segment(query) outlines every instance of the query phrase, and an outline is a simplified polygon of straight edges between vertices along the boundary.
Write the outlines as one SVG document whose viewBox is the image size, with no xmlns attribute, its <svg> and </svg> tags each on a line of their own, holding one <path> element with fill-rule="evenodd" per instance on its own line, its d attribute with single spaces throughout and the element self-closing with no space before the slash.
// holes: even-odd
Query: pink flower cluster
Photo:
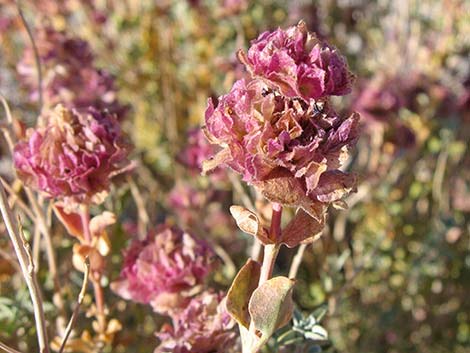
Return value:
<svg viewBox="0 0 470 353">
<path fill-rule="evenodd" d="M 241 80 L 236 82 L 229 94 L 221 97 L 216 108 L 210 100 L 206 115 L 206 128 L 210 132 L 211 142 L 229 146 L 223 162 L 242 175 L 245 181 L 252 183 L 269 179 L 283 171 L 303 181 L 308 194 L 324 202 L 330 201 L 322 194 L 324 182 L 330 182 L 332 178 L 344 178 L 344 173 L 337 170 L 341 165 L 347 155 L 348 147 L 354 143 L 357 136 L 358 115 L 353 115 L 346 119 L 341 119 L 329 106 L 328 102 L 307 102 L 297 98 L 288 98 L 270 90 L 262 81 L 256 80 L 249 81 Z"/>
<path fill-rule="evenodd" d="M 308 32 L 305 24 L 302 22 L 285 30 L 279 29 L 272 32 L 265 32 L 252 42 L 247 54 L 240 52 L 240 58 L 252 75 L 261 79 L 271 86 L 275 87 L 284 95 L 290 98 L 301 97 L 306 100 L 320 98 L 332 95 L 345 95 L 351 92 L 351 87 L 353 80 L 353 75 L 349 72 L 346 62 L 336 49 L 321 41 L 314 35 Z"/>
<path fill-rule="evenodd" d="M 125 299 L 152 305 L 157 312 L 166 312 L 170 305 L 172 310 L 177 309 L 182 302 L 187 302 L 190 292 L 203 283 L 215 264 L 215 254 L 206 243 L 179 229 L 165 226 L 155 231 L 150 232 L 145 240 L 134 240 L 124 254 L 124 262 L 119 281 L 115 281 L 112 285 L 114 291 Z"/>
<path fill-rule="evenodd" d="M 18 143 L 14 150 L 14 163 L 19 177 L 28 185 L 44 193 L 49 197 L 65 201 L 65 203 L 99 203 L 110 187 L 110 177 L 124 170 L 129 164 L 127 157 L 129 149 L 115 116 L 105 112 L 100 112 L 92 108 L 83 112 L 67 109 L 60 105 L 53 110 L 47 111 L 39 118 L 37 128 L 27 130 L 26 140 Z"/>
<path fill-rule="evenodd" d="M 173 325 L 164 325 L 159 333 L 157 333 L 157 337 L 161 340 L 161 344 L 157 347 L 154 353 L 223 353 L 233 351 L 235 352 L 236 336 L 233 330 L 235 323 L 225 309 L 224 294 L 207 291 L 193 298 L 185 308 L 172 318 Z"/>
<path fill-rule="evenodd" d="M 299 183 L 303 193 L 313 202 L 328 203 L 337 201 L 352 189 L 356 177 L 338 170 L 347 159 L 350 147 L 354 145 L 358 136 L 359 115 L 353 114 L 347 118 L 340 117 L 331 106 L 328 96 L 348 93 L 351 85 L 351 76 L 344 61 L 334 49 L 322 44 L 306 30 L 303 23 L 283 31 L 279 29 L 272 33 L 265 33 L 253 42 L 247 56 L 240 55 L 254 77 L 250 80 L 238 80 L 229 93 L 219 98 L 218 102 L 209 101 L 205 116 L 206 134 L 210 142 L 221 146 L 222 150 L 210 161 L 206 162 L 205 169 L 211 169 L 223 163 L 242 175 L 244 180 L 254 185 L 280 177 L 294 179 Z"/>
<path fill-rule="evenodd" d="M 113 76 L 103 70 L 97 69 L 94 65 L 94 59 L 91 49 L 86 41 L 70 36 L 66 32 L 58 31 L 50 27 L 39 28 L 35 36 L 36 43 L 42 66 L 44 103 L 47 109 L 60 103 L 69 108 L 85 109 L 91 106 L 99 110 L 105 109 L 117 115 L 119 120 L 123 117 L 127 109 L 118 102 Z M 33 99 L 38 99 L 39 95 L 37 72 L 33 49 L 30 45 L 25 50 L 22 60 L 18 64 L 17 68 L 21 81 L 30 91 Z"/>
<path fill-rule="evenodd" d="M 212 155 L 215 149 L 207 142 L 202 132 L 199 128 L 195 128 L 188 131 L 187 136 L 187 141 L 186 146 L 178 155 L 178 160 L 186 167 L 190 170 L 200 173 L 202 169 L 202 163 Z"/>
<path fill-rule="evenodd" d="M 407 102 L 404 93 L 405 84 L 395 79 L 390 79 L 380 76 L 375 79 L 364 83 L 359 95 L 355 100 L 354 108 L 361 112 L 362 116 L 367 119 L 379 121 L 386 121 L 394 118 L 401 108 L 405 106 Z"/>
<path fill-rule="evenodd" d="M 386 129 L 386 139 L 394 144 L 405 148 L 409 148 L 414 146 L 416 138 L 415 133 L 400 120 L 399 115 L 400 110 L 405 107 L 411 108 L 414 104 L 413 99 L 416 95 L 417 83 L 413 77 L 409 77 L 405 80 L 398 77 L 388 77 L 384 75 L 379 75 L 371 80 L 361 83 L 362 88 L 354 99 L 354 109 L 360 113 L 368 127 L 371 134 L 376 134 L 378 125 Z"/>
</svg>

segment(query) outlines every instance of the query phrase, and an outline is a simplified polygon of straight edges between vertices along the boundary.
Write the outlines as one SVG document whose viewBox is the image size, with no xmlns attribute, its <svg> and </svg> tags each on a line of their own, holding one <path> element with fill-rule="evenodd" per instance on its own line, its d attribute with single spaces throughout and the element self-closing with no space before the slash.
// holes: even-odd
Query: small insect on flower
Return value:
<svg viewBox="0 0 470 353">
<path fill-rule="evenodd" d="M 222 164 L 231 168 L 243 176 L 243 180 L 257 187 L 267 199 L 287 206 L 304 207 L 308 213 L 314 203 L 326 205 L 339 201 L 354 188 L 355 176 L 339 170 L 349 156 L 349 149 L 354 146 L 358 137 L 359 114 L 354 113 L 348 117 L 342 117 L 337 114 L 330 103 L 330 96 L 349 94 L 354 78 L 348 69 L 345 59 L 335 49 L 317 39 L 315 35 L 307 31 L 305 23 L 301 22 L 296 26 L 264 33 L 251 43 L 247 53 L 239 51 L 239 58 L 253 78 L 236 81 L 230 92 L 215 101 L 209 100 L 205 115 L 205 134 L 210 142 L 223 148 L 214 157 L 203 164 L 203 171 L 208 171 Z"/>
</svg>

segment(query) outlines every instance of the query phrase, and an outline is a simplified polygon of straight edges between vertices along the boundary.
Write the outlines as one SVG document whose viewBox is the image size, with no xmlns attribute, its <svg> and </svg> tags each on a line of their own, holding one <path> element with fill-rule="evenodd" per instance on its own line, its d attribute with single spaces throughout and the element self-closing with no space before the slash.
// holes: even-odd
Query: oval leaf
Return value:
<svg viewBox="0 0 470 353">
<path fill-rule="evenodd" d="M 104 211 L 104 212 L 92 218 L 89 225 L 90 231 L 93 236 L 99 236 L 104 232 L 106 227 L 113 225 L 116 221 L 116 217 L 114 213 L 108 211 Z"/>
<path fill-rule="evenodd" d="M 288 207 L 300 207 L 314 218 L 318 217 L 317 207 L 318 201 L 316 202 L 306 195 L 306 192 L 298 179 L 290 175 L 285 176 L 281 172 L 279 176 L 276 175 L 269 179 L 262 181 L 253 183 L 253 184 L 265 198 L 272 202 L 276 202 Z"/>
<path fill-rule="evenodd" d="M 250 322 L 250 315 L 248 309 L 248 305 L 251 297 L 259 282 L 261 264 L 251 259 L 250 258 L 240 270 L 234 280 L 227 294 L 226 307 L 230 315 L 241 325 L 248 329 Z"/>
<path fill-rule="evenodd" d="M 265 245 L 269 244 L 273 244 L 273 241 L 269 239 L 269 233 L 261 224 L 256 214 L 245 208 L 241 206 L 234 205 L 230 207 L 230 212 L 235 220 L 239 228 L 244 232 L 251 235 L 255 236 L 261 242 Z"/>
<path fill-rule="evenodd" d="M 294 306 L 292 298 L 292 292 L 295 281 L 286 277 L 275 277 L 265 282 L 253 292 L 252 296 L 249 303 L 249 312 L 256 329 L 262 333 L 262 340 L 267 340 L 278 328 L 282 327 L 288 323 L 292 316 Z"/>
<path fill-rule="evenodd" d="M 65 227 L 67 231 L 70 235 L 74 236 L 82 240 L 84 236 L 84 231 L 81 218 L 79 214 L 71 212 L 69 213 L 64 210 L 64 208 L 56 204 L 53 208 L 57 217 Z"/>
<path fill-rule="evenodd" d="M 326 206 L 322 205 L 315 210 L 317 217 L 313 218 L 302 209 L 298 210 L 295 216 L 282 231 L 281 242 L 290 248 L 292 248 L 300 244 L 306 244 L 311 243 L 318 239 L 320 236 L 325 224 L 325 216 Z"/>
</svg>

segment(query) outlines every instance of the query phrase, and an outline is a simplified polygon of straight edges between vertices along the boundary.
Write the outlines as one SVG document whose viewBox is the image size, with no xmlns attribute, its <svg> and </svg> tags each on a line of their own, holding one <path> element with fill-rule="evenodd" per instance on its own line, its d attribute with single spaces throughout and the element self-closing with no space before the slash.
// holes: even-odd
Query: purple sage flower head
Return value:
<svg viewBox="0 0 470 353">
<path fill-rule="evenodd" d="M 338 170 L 347 158 L 350 147 L 354 145 L 358 136 L 358 115 L 354 114 L 347 118 L 342 118 L 332 109 L 328 100 L 306 101 L 300 98 L 292 98 L 281 95 L 266 85 L 265 81 L 255 79 L 250 81 L 240 80 L 235 83 L 230 93 L 221 97 L 216 104 L 210 99 L 206 113 L 206 135 L 211 142 L 223 148 L 215 157 L 204 165 L 207 170 L 221 164 L 225 164 L 242 175 L 244 180 L 256 186 L 263 182 L 281 177 L 295 179 L 297 192 L 303 193 L 302 199 L 306 197 L 313 202 L 329 203 L 339 200 L 351 189 L 355 179 L 353 175 Z M 296 201 L 282 203 L 295 205 Z"/>
<path fill-rule="evenodd" d="M 348 68 L 345 60 L 336 49 L 321 41 L 313 34 L 308 31 L 304 22 L 300 22 L 297 26 L 290 27 L 286 30 L 278 29 L 272 32 L 264 32 L 256 40 L 252 41 L 251 46 L 246 54 L 240 50 L 239 58 L 253 76 L 263 79 L 271 88 L 278 89 L 282 94 L 290 98 L 301 97 L 306 100 L 317 99 L 332 95 L 342 96 L 350 93 L 354 77 Z"/>
<path fill-rule="evenodd" d="M 44 113 L 40 117 L 36 128 L 27 130 L 26 139 L 15 146 L 14 153 L 14 163 L 19 177 L 27 185 L 45 194 L 49 197 L 63 202 L 65 206 L 72 206 L 78 204 L 100 203 L 110 187 L 112 177 L 126 169 L 130 165 L 128 159 L 129 146 L 126 142 L 119 125 L 114 115 L 91 108 L 83 112 L 68 109 L 58 105 L 55 109 Z"/>
<path fill-rule="evenodd" d="M 51 26 L 38 29 L 35 39 L 42 66 L 43 76 L 43 96 L 45 108 L 50 108 L 60 103 L 69 108 L 86 109 L 91 105 L 100 111 L 106 109 L 116 114 L 119 120 L 125 115 L 127 108 L 118 102 L 114 79 L 109 73 L 94 66 L 94 57 L 90 47 L 86 41 L 69 35 L 65 32 L 55 30 Z M 25 50 L 22 59 L 17 66 L 21 82 L 30 91 L 32 100 L 37 100 L 39 95 L 36 64 L 32 46 L 28 46 Z"/>
<path fill-rule="evenodd" d="M 415 133 L 400 120 L 399 113 L 402 108 L 412 109 L 414 103 L 412 98 L 415 97 L 418 90 L 415 77 L 411 76 L 406 80 L 399 77 L 390 77 L 386 75 L 378 75 L 372 79 L 361 83 L 359 91 L 354 99 L 353 109 L 359 112 L 364 119 L 363 120 L 367 127 L 366 131 L 371 135 L 378 133 L 378 129 L 384 130 L 385 138 L 390 142 L 397 146 L 405 148 L 411 148 L 415 146 L 416 138 Z"/>
<path fill-rule="evenodd" d="M 152 305 L 156 312 L 167 312 L 171 306 L 173 310 L 186 301 L 187 293 L 193 293 L 205 280 L 207 276 L 216 264 L 214 251 L 205 242 L 175 227 L 164 226 L 149 233 L 145 240 L 133 240 L 128 248 L 124 253 L 124 261 L 119 280 L 115 281 L 112 285 L 112 289 L 119 295 L 125 299 Z"/>
<path fill-rule="evenodd" d="M 184 149 L 180 152 L 178 156 L 178 160 L 191 171 L 196 171 L 200 173 L 202 169 L 202 163 L 211 156 L 214 152 L 214 148 L 207 141 L 202 132 L 200 128 L 195 128 L 188 131 L 187 136 L 187 143 Z"/>
<path fill-rule="evenodd" d="M 385 122 L 395 118 L 401 108 L 403 108 L 406 104 L 406 98 L 404 95 L 403 85 L 396 81 L 398 80 L 389 79 L 384 76 L 378 76 L 374 79 L 369 81 L 361 82 L 361 87 L 358 95 L 354 100 L 354 109 L 361 113 L 361 114 L 365 119 Z"/>
<path fill-rule="evenodd" d="M 173 325 L 164 325 L 161 331 L 157 333 L 157 337 L 161 340 L 161 344 L 155 349 L 154 353 L 223 353 L 228 352 L 235 348 L 236 344 L 236 336 L 234 330 L 235 323 L 227 312 L 225 306 L 224 294 L 206 291 L 191 299 L 191 300 L 185 309 L 173 316 Z"/>
</svg>

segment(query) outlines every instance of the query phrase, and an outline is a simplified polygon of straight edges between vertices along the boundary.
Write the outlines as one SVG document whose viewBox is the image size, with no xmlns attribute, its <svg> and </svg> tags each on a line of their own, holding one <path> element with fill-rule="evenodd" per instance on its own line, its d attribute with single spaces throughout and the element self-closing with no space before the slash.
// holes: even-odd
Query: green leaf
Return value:
<svg viewBox="0 0 470 353">
<path fill-rule="evenodd" d="M 250 315 L 248 310 L 248 306 L 250 299 L 258 284 L 261 265 L 257 262 L 251 259 L 250 258 L 240 270 L 234 280 L 227 294 L 226 307 L 228 312 L 238 323 L 246 328 L 248 328 L 250 324 Z"/>
<path fill-rule="evenodd" d="M 296 310 L 294 314 L 293 326 L 293 330 L 299 333 L 306 339 L 316 342 L 323 342 L 328 340 L 328 333 L 319 323 L 326 313 L 327 309 L 326 305 L 319 307 L 312 313 L 306 317 L 303 316 L 300 311 Z"/>
<path fill-rule="evenodd" d="M 304 337 L 313 341 L 323 341 L 328 340 L 328 334 L 327 332 L 322 326 L 318 325 L 314 325 L 311 329 L 311 330 L 304 333 Z"/>
</svg>

